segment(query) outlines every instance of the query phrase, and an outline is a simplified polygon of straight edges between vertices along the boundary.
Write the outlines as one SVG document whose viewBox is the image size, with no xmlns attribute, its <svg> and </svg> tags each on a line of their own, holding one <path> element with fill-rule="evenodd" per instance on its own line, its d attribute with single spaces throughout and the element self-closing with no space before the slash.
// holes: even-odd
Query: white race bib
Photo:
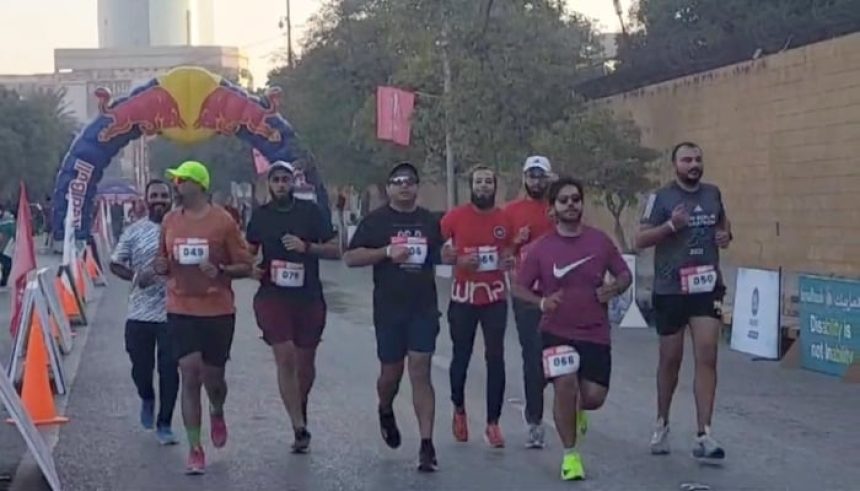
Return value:
<svg viewBox="0 0 860 491">
<path fill-rule="evenodd" d="M 403 245 L 407 247 L 409 251 L 409 255 L 406 264 L 417 265 L 421 265 L 425 264 L 428 254 L 428 245 L 426 237 L 393 237 L 391 240 L 391 245 Z"/>
<path fill-rule="evenodd" d="M 174 246 L 174 259 L 181 265 L 198 265 L 209 259 L 209 245 L 207 239 L 191 238 L 175 239 Z"/>
<path fill-rule="evenodd" d="M 715 290 L 718 278 L 718 274 L 714 266 L 699 266 L 680 269 L 681 290 L 683 294 L 688 294 L 709 293 Z"/>
<path fill-rule="evenodd" d="M 545 378 L 550 379 L 565 375 L 576 373 L 579 369 L 580 361 L 580 355 L 573 347 L 566 345 L 543 349 L 543 363 Z"/>
<path fill-rule="evenodd" d="M 477 249 L 479 263 L 477 271 L 481 272 L 496 271 L 499 269 L 499 257 L 498 248 L 495 246 L 482 246 Z"/>
<path fill-rule="evenodd" d="M 304 286 L 305 274 L 304 264 L 277 260 L 273 260 L 270 267 L 271 273 L 271 282 L 277 286 L 288 288 L 298 288 Z"/>
</svg>

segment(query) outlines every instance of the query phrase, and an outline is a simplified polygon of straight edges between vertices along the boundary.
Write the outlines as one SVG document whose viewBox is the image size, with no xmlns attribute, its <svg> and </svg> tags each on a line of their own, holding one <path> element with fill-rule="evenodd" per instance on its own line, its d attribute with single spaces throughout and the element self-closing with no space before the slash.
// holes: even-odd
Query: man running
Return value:
<svg viewBox="0 0 860 491">
<path fill-rule="evenodd" d="M 271 202 L 255 210 L 248 225 L 247 238 L 254 256 L 262 249 L 262 262 L 253 275 L 262 283 L 254 299 L 255 314 L 265 342 L 271 346 L 275 357 L 279 390 L 294 429 L 295 441 L 292 448 L 295 453 L 305 453 L 309 448 L 311 436 L 306 427 L 308 398 L 315 376 L 315 356 L 326 321 L 326 308 L 319 270 L 319 258 L 337 259 L 341 254 L 334 230 L 329 226 L 324 228 L 324 219 L 319 207 L 311 201 L 296 199 L 293 194 L 294 168 L 286 162 L 278 161 L 269 168 L 268 179 Z"/>
<path fill-rule="evenodd" d="M 146 185 L 145 194 L 148 217 L 136 222 L 122 233 L 111 259 L 110 269 L 116 276 L 131 283 L 125 332 L 125 346 L 132 364 L 132 377 L 141 400 L 140 423 L 148 431 L 155 427 L 158 441 L 163 445 L 172 445 L 179 443 L 172 431 L 172 419 L 179 387 L 179 375 L 167 321 L 165 302 L 165 280 L 154 273 L 153 264 L 157 254 L 162 220 L 171 207 L 171 189 L 169 184 L 160 180 L 152 180 Z M 154 416 L 156 395 L 153 387 L 153 373 L 157 354 L 159 389 L 159 409 L 157 421 Z"/>
<path fill-rule="evenodd" d="M 505 443 L 499 424 L 505 389 L 504 337 L 507 323 L 507 292 L 505 271 L 512 264 L 511 249 L 513 236 L 507 215 L 495 205 L 496 189 L 496 175 L 488 166 L 476 166 L 471 173 L 471 203 L 453 209 L 444 216 L 441 223 L 443 239 L 453 241 L 452 257 L 444 259 L 456 266 L 448 313 L 448 319 L 453 348 L 453 356 L 450 368 L 451 398 L 454 405 L 453 434 L 458 442 L 468 442 L 468 420 L 465 407 L 465 387 L 468 367 L 472 354 L 478 324 L 481 324 L 485 346 L 485 358 L 487 367 L 486 398 L 486 421 L 485 440 L 494 448 L 504 447 Z"/>
<path fill-rule="evenodd" d="M 611 368 L 610 328 L 607 303 L 614 297 L 625 291 L 632 282 L 632 276 L 616 246 L 605 233 L 582 223 L 584 193 L 581 183 L 571 178 L 562 178 L 549 187 L 549 201 L 557 220 L 556 229 L 534 244 L 519 270 L 513 292 L 519 299 L 537 306 L 543 313 L 540 323 L 543 346 L 543 367 L 545 376 L 554 386 L 554 419 L 564 450 L 561 472 L 562 480 L 579 480 L 585 477 L 581 456 L 576 450 L 577 430 L 582 415 L 579 410 L 596 410 L 602 406 L 608 393 Z M 544 297 L 534 293 L 532 287 L 537 280 L 541 286 Z M 613 281 L 605 281 L 607 271 L 612 274 Z"/>
<path fill-rule="evenodd" d="M 201 387 L 205 387 L 210 403 L 211 440 L 216 449 L 225 446 L 228 436 L 224 413 L 224 404 L 227 394 L 225 367 L 230 354 L 235 326 L 235 308 L 231 280 L 251 275 L 252 259 L 237 224 L 223 208 L 210 204 L 207 193 L 210 185 L 209 171 L 202 163 L 189 161 L 166 173 L 174 180 L 181 198 L 182 205 L 167 215 L 163 223 L 156 272 L 168 277 L 166 306 L 171 333 L 174 339 L 181 374 L 182 412 L 190 449 L 187 467 L 188 474 L 202 474 L 205 470 L 205 456 L 201 441 Z"/>
<path fill-rule="evenodd" d="M 527 448 L 544 448 L 545 432 L 542 424 L 544 399 L 543 398 L 545 381 L 541 364 L 542 343 L 538 328 L 541 316 L 540 310 L 536 307 L 513 297 L 513 310 L 522 352 L 525 398 L 524 418 L 528 428 Z M 553 230 L 553 224 L 549 216 L 549 206 L 546 200 L 546 193 L 550 181 L 551 165 L 547 157 L 533 156 L 526 160 L 523 170 L 524 197 L 508 204 L 504 210 L 510 221 L 514 235 L 515 256 L 520 263 L 524 260 L 531 246 L 537 239 Z"/>
<path fill-rule="evenodd" d="M 698 432 L 694 442 L 693 457 L 721 462 L 725 457 L 725 451 L 711 435 L 711 424 L 715 397 L 718 344 L 722 327 L 721 310 L 725 288 L 719 265 L 719 248 L 729 247 L 732 237 L 719 187 L 701 182 L 703 171 L 703 152 L 697 144 L 685 141 L 673 148 L 672 157 L 677 179 L 650 195 L 643 216 L 641 229 L 636 239 L 637 249 L 655 247 L 654 307 L 656 314 L 656 328 L 660 338 L 659 364 L 657 377 L 658 399 L 657 424 L 650 443 L 652 454 L 669 454 L 669 414 L 683 356 L 685 331 L 688 325 L 693 340 L 695 360 L 694 388 L 697 411 Z"/>
<path fill-rule="evenodd" d="M 389 447 L 396 448 L 401 445 L 401 436 L 396 423 L 393 405 L 404 370 L 404 359 L 408 358 L 409 376 L 412 387 L 414 408 L 418 421 L 421 439 L 418 470 L 424 472 L 434 472 L 438 465 L 432 440 L 435 412 L 435 395 L 431 379 L 431 361 L 440 327 L 434 267 L 439 262 L 442 243 L 439 221 L 427 210 L 416 205 L 419 180 L 418 171 L 411 163 L 405 162 L 395 166 L 390 172 L 387 186 L 388 204 L 370 213 L 359 224 L 344 258 L 349 267 L 373 266 L 374 288 L 374 320 L 381 371 L 377 384 L 379 399 L 379 418 L 383 438 Z"/>
</svg>

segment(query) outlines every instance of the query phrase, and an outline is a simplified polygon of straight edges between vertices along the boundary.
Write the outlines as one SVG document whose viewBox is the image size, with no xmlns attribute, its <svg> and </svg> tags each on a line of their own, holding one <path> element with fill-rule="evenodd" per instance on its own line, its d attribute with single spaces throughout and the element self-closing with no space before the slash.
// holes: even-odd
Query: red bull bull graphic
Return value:
<svg viewBox="0 0 860 491">
<path fill-rule="evenodd" d="M 130 142 L 145 135 L 159 135 L 178 142 L 189 144 L 197 143 L 218 134 L 235 136 L 245 141 L 270 161 L 295 161 L 299 156 L 296 133 L 288 122 L 279 112 L 279 89 L 273 87 L 261 98 L 250 95 L 240 87 L 199 67 L 179 67 L 132 90 L 127 96 L 114 99 L 107 89 L 97 89 L 94 94 L 98 101 L 99 113 L 75 138 L 61 164 L 53 195 L 53 223 L 63 223 L 69 197 L 71 196 L 76 238 L 84 241 L 90 234 L 95 211 L 94 199 L 98 183 L 111 160 Z M 311 184 L 316 187 L 325 216 L 329 216 L 325 190 L 315 173 L 316 179 Z M 55 240 L 61 240 L 64 232 L 62 227 L 55 227 Z"/>
</svg>

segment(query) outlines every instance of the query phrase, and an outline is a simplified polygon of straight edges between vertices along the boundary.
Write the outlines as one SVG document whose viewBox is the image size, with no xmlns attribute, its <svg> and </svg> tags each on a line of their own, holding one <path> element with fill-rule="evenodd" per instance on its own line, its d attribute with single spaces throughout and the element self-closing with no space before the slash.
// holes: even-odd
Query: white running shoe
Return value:
<svg viewBox="0 0 860 491">
<path fill-rule="evenodd" d="M 711 435 L 710 428 L 706 426 L 704 435 L 696 437 L 692 453 L 694 458 L 699 459 L 704 461 L 721 462 L 725 459 L 725 452 L 721 446 Z"/>
<path fill-rule="evenodd" d="M 650 441 L 650 450 L 653 455 L 665 455 L 670 453 L 669 435 L 670 431 L 669 426 L 662 419 L 658 419 Z"/>
</svg>

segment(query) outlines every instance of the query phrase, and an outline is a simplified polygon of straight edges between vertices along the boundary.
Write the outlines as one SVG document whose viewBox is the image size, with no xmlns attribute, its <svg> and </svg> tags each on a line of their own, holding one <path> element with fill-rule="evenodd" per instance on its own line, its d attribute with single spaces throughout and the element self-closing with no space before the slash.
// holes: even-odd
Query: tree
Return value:
<svg viewBox="0 0 860 491">
<path fill-rule="evenodd" d="M 659 156 L 658 152 L 642 146 L 640 132 L 632 121 L 617 121 L 609 111 L 594 109 L 590 111 L 574 111 L 536 138 L 535 145 L 542 148 L 560 170 L 580 178 L 589 189 L 598 192 L 597 202 L 604 204 L 615 220 L 614 232 L 620 247 L 625 251 L 631 250 L 621 223 L 622 213 L 636 203 L 640 194 L 656 184 L 650 177 L 649 164 Z"/>
<path fill-rule="evenodd" d="M 152 174 L 157 177 L 163 177 L 166 169 L 176 166 L 185 160 L 196 160 L 206 164 L 210 171 L 211 177 L 211 188 L 212 192 L 219 191 L 227 194 L 231 192 L 230 181 L 241 182 L 254 182 L 255 176 L 252 149 L 247 143 L 236 137 L 218 136 L 195 145 L 189 146 L 177 144 L 163 138 L 154 139 L 150 143 L 150 162 Z"/>
<path fill-rule="evenodd" d="M 73 119 L 64 109 L 62 101 L 63 93 L 37 93 L 24 97 L 15 92 L 0 87 L 0 166 L 3 170 L 3 179 L 0 179 L 0 201 L 14 201 L 18 188 L 18 184 L 22 179 L 27 186 L 30 196 L 35 198 L 47 195 L 51 191 L 60 161 L 74 136 L 76 125 Z"/>
</svg>

